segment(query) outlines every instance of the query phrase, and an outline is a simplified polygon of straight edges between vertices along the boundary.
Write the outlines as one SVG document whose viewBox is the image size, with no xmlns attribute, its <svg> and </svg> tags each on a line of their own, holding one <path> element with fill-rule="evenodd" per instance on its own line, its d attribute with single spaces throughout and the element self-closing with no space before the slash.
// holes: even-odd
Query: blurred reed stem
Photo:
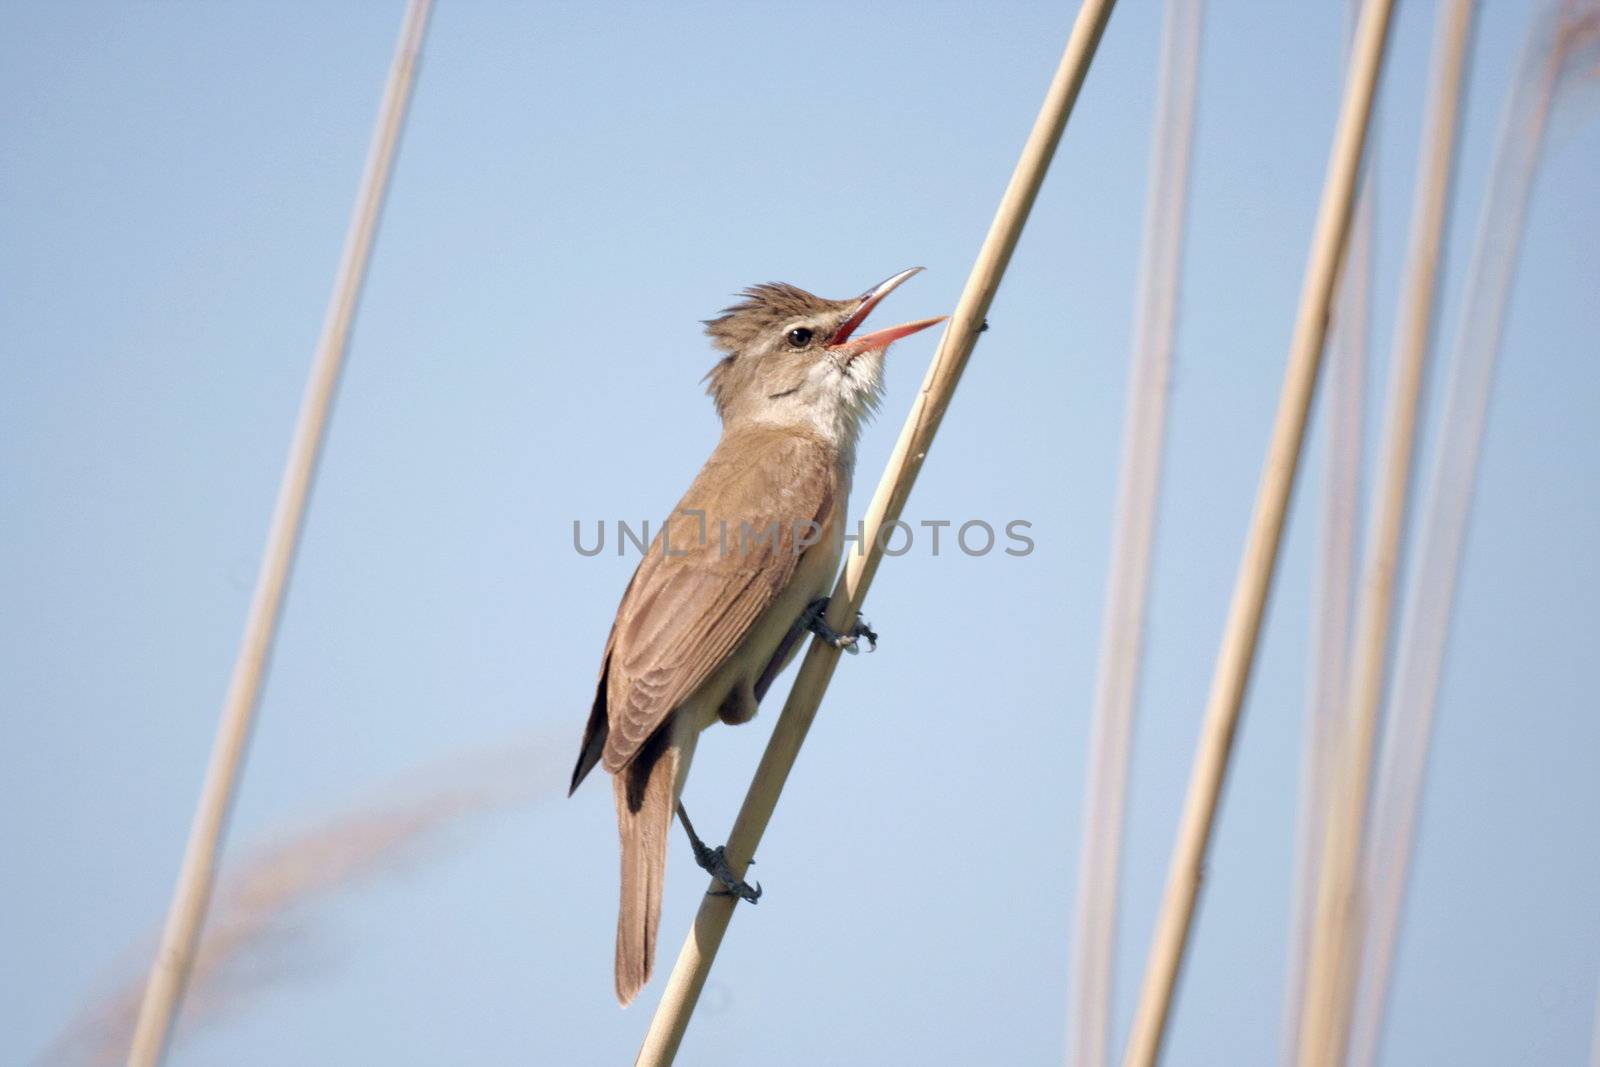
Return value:
<svg viewBox="0 0 1600 1067">
<path fill-rule="evenodd" d="M 1394 7 L 1394 0 L 1366 0 L 1361 15 L 1328 167 L 1293 334 L 1286 375 L 1216 667 L 1194 765 L 1125 1060 L 1128 1067 L 1154 1067 L 1164 1039 L 1181 962 L 1185 953 L 1206 857 L 1244 695 L 1254 661 L 1266 601 L 1275 571 L 1288 503 L 1300 459 L 1308 414 L 1323 354 L 1333 295 L 1349 232 L 1357 182 Z"/>
<path fill-rule="evenodd" d="M 1108 1037 L 1113 986 L 1118 894 L 1131 728 L 1137 698 L 1149 575 L 1159 499 L 1161 465 L 1187 203 L 1203 8 L 1202 0 L 1167 0 L 1164 17 L 1123 442 L 1093 708 L 1080 850 L 1076 915 L 1072 937 L 1068 1061 L 1082 1067 L 1103 1067 L 1109 1060 Z"/>
<path fill-rule="evenodd" d="M 1504 106 L 1451 352 L 1436 447 L 1422 503 L 1388 696 L 1381 755 L 1374 789 L 1363 880 L 1369 914 L 1354 1013 L 1350 1063 L 1374 1064 L 1380 1045 L 1438 693 L 1492 384 L 1530 196 L 1541 156 L 1548 119 L 1568 51 L 1600 36 L 1600 4 L 1568 1 L 1532 19 L 1516 77 Z"/>
<path fill-rule="evenodd" d="M 163 1060 L 196 953 L 213 890 L 226 825 L 238 785 L 317 464 L 389 178 L 431 6 L 431 0 L 409 0 L 333 290 L 288 455 L 253 596 L 177 882 L 157 952 L 143 995 L 128 1061 L 129 1067 L 153 1067 Z"/>
<path fill-rule="evenodd" d="M 1394 592 L 1419 427 L 1424 373 L 1431 346 L 1441 255 L 1452 190 L 1467 58 L 1475 12 L 1475 0 L 1444 0 L 1437 12 L 1429 92 L 1420 145 L 1411 232 L 1390 369 L 1384 446 L 1380 452 L 1375 504 L 1367 540 L 1344 714 L 1341 720 L 1318 873 L 1317 904 L 1301 1012 L 1302 1027 L 1298 1061 L 1305 1066 L 1344 1064 L 1348 1044 L 1351 1005 L 1361 951 L 1362 907 L 1358 875 L 1383 683 L 1392 626 Z"/>
</svg>

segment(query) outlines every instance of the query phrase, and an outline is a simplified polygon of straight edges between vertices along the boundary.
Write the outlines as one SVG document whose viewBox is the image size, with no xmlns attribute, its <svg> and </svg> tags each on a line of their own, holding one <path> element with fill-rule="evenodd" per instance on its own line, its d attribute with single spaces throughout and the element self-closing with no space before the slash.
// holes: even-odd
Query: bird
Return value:
<svg viewBox="0 0 1600 1067">
<path fill-rule="evenodd" d="M 625 590 L 602 654 L 598 680 L 568 795 L 600 764 L 612 776 L 621 850 L 621 883 L 615 949 L 615 994 L 623 1007 L 632 1001 L 653 972 L 668 840 L 675 812 L 687 831 L 696 861 L 721 883 L 723 892 L 754 902 L 762 891 L 732 876 L 721 848 L 705 847 L 680 800 L 699 734 L 713 723 L 742 724 L 754 718 L 760 700 L 809 632 L 852 652 L 863 637 L 875 648 L 877 635 L 859 618 L 846 633 L 833 631 L 823 615 L 845 543 L 847 505 L 860 429 L 882 399 L 884 356 L 889 344 L 945 320 L 940 315 L 862 334 L 857 330 L 882 299 L 923 268 L 914 266 L 847 300 L 826 300 L 790 284 L 768 283 L 746 288 L 739 301 L 703 325 L 720 358 L 706 376 L 707 390 L 723 426 L 719 442 L 684 495 L 660 527 Z"/>
</svg>

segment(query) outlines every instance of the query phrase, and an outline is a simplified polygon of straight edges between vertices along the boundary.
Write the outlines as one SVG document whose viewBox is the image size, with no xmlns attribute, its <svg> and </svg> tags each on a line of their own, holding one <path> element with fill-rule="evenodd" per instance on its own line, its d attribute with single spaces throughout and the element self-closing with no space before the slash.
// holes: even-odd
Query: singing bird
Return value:
<svg viewBox="0 0 1600 1067">
<path fill-rule="evenodd" d="M 848 499 L 860 426 L 881 397 L 883 361 L 888 344 L 944 320 L 934 317 L 859 335 L 857 329 L 881 300 L 921 268 L 896 274 L 855 299 L 829 301 L 784 283 L 747 288 L 741 301 L 704 325 L 722 357 L 707 376 L 709 393 L 724 427 L 719 443 L 651 544 L 622 597 L 602 658 L 598 683 L 572 779 L 572 792 L 598 763 L 612 775 L 621 843 L 621 890 L 615 957 L 615 995 L 625 1007 L 653 971 L 667 843 L 675 810 L 686 828 L 697 860 L 731 893 L 753 902 L 761 892 L 732 876 L 720 848 L 710 850 L 697 838 L 679 799 L 700 732 L 717 720 L 735 726 L 753 719 L 760 700 L 809 632 L 852 652 L 858 637 L 877 638 L 858 620 L 847 634 L 834 632 L 823 617 L 844 544 Z"/>
</svg>

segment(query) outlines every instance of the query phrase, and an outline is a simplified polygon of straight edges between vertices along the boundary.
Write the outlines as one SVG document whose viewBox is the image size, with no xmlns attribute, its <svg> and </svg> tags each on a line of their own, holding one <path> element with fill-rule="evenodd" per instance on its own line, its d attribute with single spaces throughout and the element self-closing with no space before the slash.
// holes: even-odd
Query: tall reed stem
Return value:
<svg viewBox="0 0 1600 1067">
<path fill-rule="evenodd" d="M 1381 754 L 1372 799 L 1370 842 L 1362 868 L 1369 915 L 1354 1014 L 1350 1062 L 1361 1066 L 1375 1063 L 1380 1044 L 1443 663 L 1493 380 L 1529 202 L 1566 49 L 1575 37 L 1600 31 L 1600 5 L 1589 3 L 1587 20 L 1578 17 L 1579 5 L 1568 2 L 1532 20 L 1516 76 L 1504 105 L 1453 343 L 1445 365 L 1449 371 L 1436 448 L 1422 501 L 1388 695 Z"/>
<path fill-rule="evenodd" d="M 1298 467 L 1308 415 L 1325 344 L 1332 298 L 1348 235 L 1359 172 L 1395 0 L 1366 0 L 1358 26 L 1346 88 L 1335 134 L 1277 413 L 1216 667 L 1197 753 L 1125 1060 L 1128 1067 L 1150 1067 L 1156 1062 L 1164 1039 L 1181 962 L 1185 953 L 1206 857 L 1244 695 L 1254 661 L 1263 614 L 1276 566 L 1287 506 Z"/>
<path fill-rule="evenodd" d="M 1343 1064 L 1348 1046 L 1350 1011 L 1361 951 L 1362 907 L 1357 877 L 1367 808 L 1378 719 L 1392 620 L 1392 605 L 1418 431 L 1424 371 L 1431 344 L 1440 261 L 1454 168 L 1467 56 L 1475 10 L 1474 0 L 1447 0 L 1438 8 L 1430 89 L 1420 150 L 1411 236 L 1392 360 L 1384 446 L 1380 455 L 1379 482 L 1366 552 L 1345 712 L 1338 741 L 1339 757 L 1325 821 L 1317 909 L 1303 1001 L 1299 1062 L 1304 1066 Z"/>
<path fill-rule="evenodd" d="M 1349 664 L 1350 623 L 1355 599 L 1370 301 L 1376 172 L 1374 148 L 1369 146 L 1359 184 L 1351 235 L 1337 290 L 1327 358 L 1327 381 L 1320 392 L 1320 419 L 1324 428 L 1322 507 L 1311 602 L 1311 632 L 1290 909 L 1280 1060 L 1292 1063 L 1299 1047 L 1302 1002 L 1314 923 L 1323 830 Z M 1361 0 L 1349 0 L 1351 31 L 1359 17 Z"/>
<path fill-rule="evenodd" d="M 409 0 L 327 313 L 292 439 L 251 604 L 172 901 L 141 1004 L 128 1062 L 129 1067 L 153 1067 L 163 1060 L 200 939 L 214 884 L 226 825 L 238 785 L 317 464 L 412 87 L 432 0 Z"/>
<path fill-rule="evenodd" d="M 1084 0 L 1059 67 L 969 277 L 863 522 L 863 551 L 850 553 L 829 606 L 829 623 L 837 629 L 847 627 L 859 611 L 882 556 L 884 532 L 897 522 L 968 360 L 1059 141 L 1112 10 L 1114 0 Z M 725 846 L 727 860 L 737 876 L 742 876 L 768 823 L 837 664 L 839 652 L 820 640 L 811 643 Z M 735 907 L 736 897 L 706 895 L 674 967 L 641 1048 L 637 1064 L 653 1067 L 673 1062 Z"/>
<path fill-rule="evenodd" d="M 1094 701 L 1079 864 L 1077 904 L 1071 956 L 1071 999 L 1068 1018 L 1070 1061 L 1080 1067 L 1103 1067 L 1109 1060 L 1108 1036 L 1113 985 L 1118 893 L 1131 727 L 1137 700 L 1150 566 L 1156 525 L 1171 360 L 1177 308 L 1201 37 L 1202 0 L 1167 0 L 1164 20 L 1123 443 Z"/>
</svg>

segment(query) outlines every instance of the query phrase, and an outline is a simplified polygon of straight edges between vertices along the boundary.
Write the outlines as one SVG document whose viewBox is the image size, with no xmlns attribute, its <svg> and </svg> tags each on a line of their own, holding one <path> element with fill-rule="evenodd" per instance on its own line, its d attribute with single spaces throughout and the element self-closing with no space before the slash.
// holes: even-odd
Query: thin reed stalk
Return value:
<svg viewBox="0 0 1600 1067">
<path fill-rule="evenodd" d="M 163 1059 L 194 961 L 214 885 L 224 833 L 242 769 L 260 693 L 351 328 L 365 274 L 431 8 L 431 0 L 409 1 L 321 336 L 293 436 L 241 644 L 224 703 L 201 794 L 159 946 L 143 996 L 128 1061 L 129 1067 L 153 1067 Z"/>
<path fill-rule="evenodd" d="M 1082 1067 L 1103 1067 L 1107 1062 L 1129 743 L 1138 688 L 1148 582 L 1159 496 L 1161 463 L 1186 211 L 1203 7 L 1201 0 L 1167 0 L 1164 17 L 1155 114 L 1122 455 L 1096 683 L 1080 852 L 1077 906 L 1073 938 L 1069 1037 L 1070 1061 Z"/>
<path fill-rule="evenodd" d="M 1349 232 L 1359 171 L 1393 12 L 1394 0 L 1366 0 L 1358 25 L 1352 59 L 1330 157 L 1275 422 L 1218 658 L 1197 753 L 1125 1060 L 1128 1067 L 1151 1067 L 1159 1056 L 1190 931 L 1200 883 L 1246 687 L 1253 665 L 1266 601 L 1275 572 L 1287 506 L 1299 464 L 1307 419 L 1326 340 L 1332 299 Z"/>
<path fill-rule="evenodd" d="M 1306 1067 L 1344 1064 L 1348 1045 L 1351 1006 L 1361 951 L 1362 921 L 1358 876 L 1380 704 L 1392 624 L 1393 600 L 1419 425 L 1424 373 L 1431 346 L 1440 263 L 1453 179 L 1466 65 L 1475 11 L 1475 0 L 1448 0 L 1438 8 L 1433 50 L 1431 82 L 1420 149 L 1412 228 L 1391 365 L 1384 446 L 1381 453 L 1376 502 L 1368 538 L 1344 714 L 1338 744 L 1339 757 L 1325 821 L 1315 924 L 1303 999 L 1299 1062 Z"/>
<path fill-rule="evenodd" d="M 1079 11 L 1060 64 L 977 259 L 863 521 L 863 551 L 851 553 L 831 599 L 828 622 L 836 628 L 846 627 L 861 607 L 882 556 L 884 532 L 897 522 L 956 388 L 1044 178 L 1111 13 L 1115 0 L 1085 0 Z M 742 876 L 763 834 L 837 664 L 839 651 L 816 639 L 811 644 L 729 835 L 725 855 L 736 876 Z M 644 1040 L 636 1063 L 652 1067 L 672 1063 L 737 903 L 733 896 L 705 895 Z"/>
<path fill-rule="evenodd" d="M 1363 875 L 1370 914 L 1354 1016 L 1351 1063 L 1374 1064 L 1380 1045 L 1442 668 L 1490 395 L 1529 200 L 1569 35 L 1582 25 L 1568 18 L 1562 26 L 1553 9 L 1531 23 L 1517 75 L 1504 106 L 1452 349 L 1437 445 L 1425 491 L 1395 657 Z M 1600 29 L 1600 8 L 1590 4 L 1589 33 Z M 1562 9 L 1570 16 L 1576 6 L 1568 2 Z"/>
<path fill-rule="evenodd" d="M 1590 1067 L 1600 1067 L 1600 1000 L 1597 1000 L 1595 1018 L 1591 1037 L 1590 1058 Z"/>
<path fill-rule="evenodd" d="M 1322 835 L 1339 721 L 1343 712 L 1351 618 L 1354 602 L 1369 323 L 1376 170 L 1372 145 L 1363 164 L 1349 244 L 1338 284 L 1327 357 L 1328 380 L 1321 393 L 1319 418 L 1324 428 L 1321 519 L 1311 601 L 1311 635 L 1290 908 L 1281 1061 L 1291 1063 L 1298 1048 L 1306 963 L 1310 953 Z M 1352 35 L 1360 12 L 1359 0 L 1348 3 Z"/>
</svg>

